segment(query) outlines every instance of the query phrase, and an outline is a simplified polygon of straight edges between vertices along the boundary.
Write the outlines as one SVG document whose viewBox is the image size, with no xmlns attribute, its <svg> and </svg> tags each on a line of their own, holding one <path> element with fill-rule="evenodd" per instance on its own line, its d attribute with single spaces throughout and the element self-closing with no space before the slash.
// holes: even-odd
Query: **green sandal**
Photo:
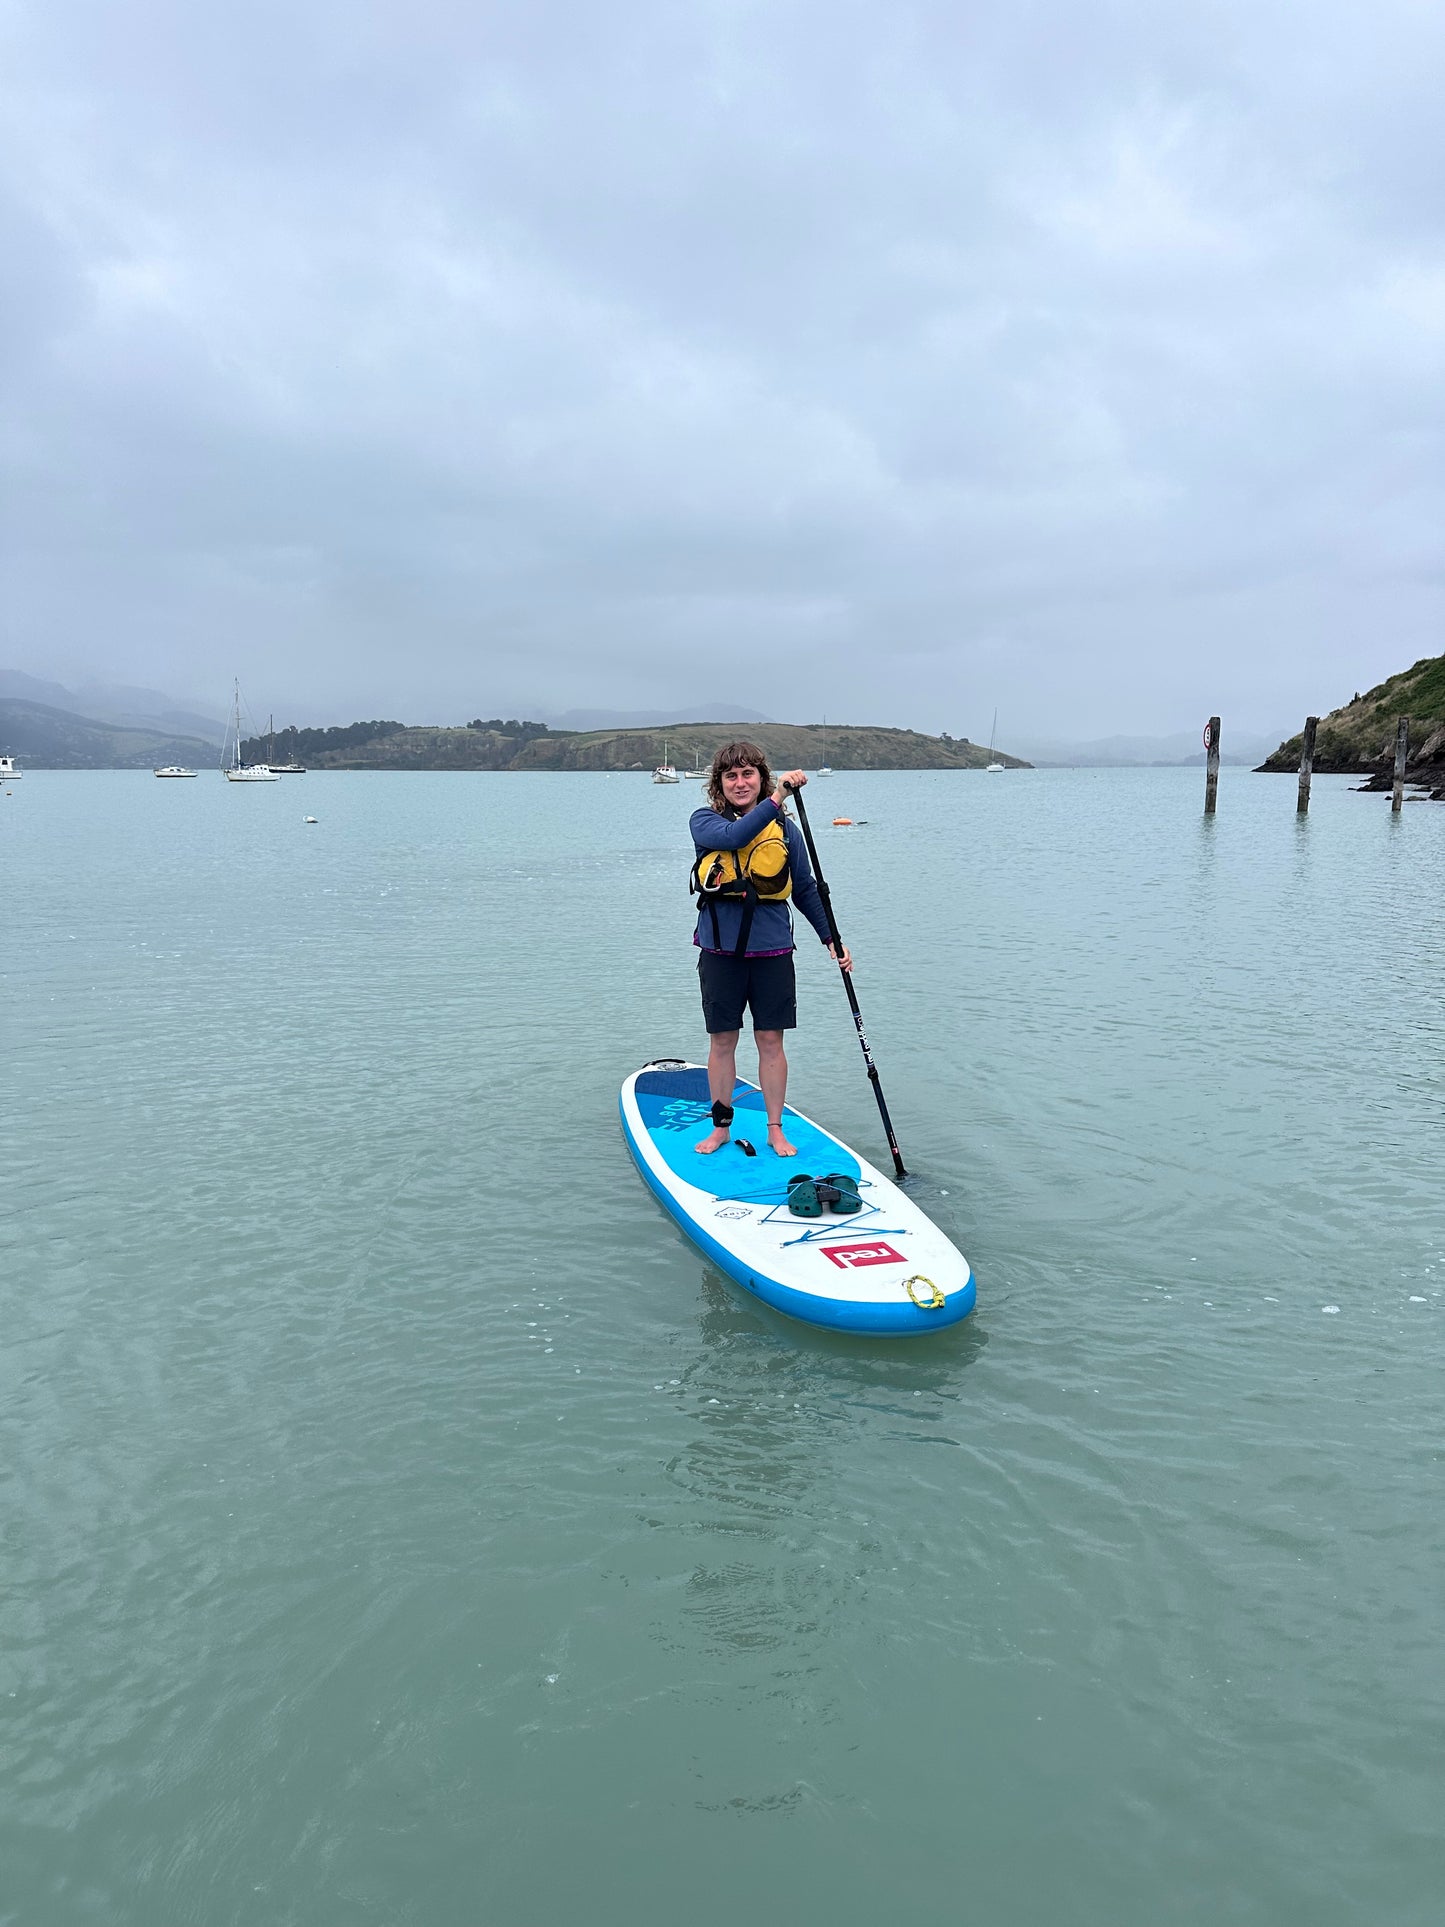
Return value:
<svg viewBox="0 0 1445 1927">
<path fill-rule="evenodd" d="M 831 1194 L 828 1199 L 831 1210 L 838 1215 L 848 1215 L 861 1211 L 862 1205 L 857 1179 L 841 1174 L 831 1174 L 817 1181 L 819 1186 L 827 1186 Z"/>
<path fill-rule="evenodd" d="M 787 1200 L 789 1211 L 794 1215 L 806 1218 L 816 1218 L 822 1216 L 822 1206 L 815 1181 L 808 1174 L 798 1174 L 789 1178 L 787 1184 Z"/>
</svg>

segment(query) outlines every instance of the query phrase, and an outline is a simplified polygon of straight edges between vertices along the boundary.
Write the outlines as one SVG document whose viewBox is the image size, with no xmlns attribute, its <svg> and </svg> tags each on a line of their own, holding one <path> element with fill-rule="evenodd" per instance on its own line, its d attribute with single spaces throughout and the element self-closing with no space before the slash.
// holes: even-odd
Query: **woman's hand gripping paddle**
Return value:
<svg viewBox="0 0 1445 1927">
<path fill-rule="evenodd" d="M 901 1179 L 907 1175 L 881 1087 L 880 1079 L 869 1048 L 851 975 L 842 965 L 845 949 L 832 907 L 830 891 L 822 872 L 801 794 L 794 785 L 785 784 L 797 803 L 799 820 L 825 912 L 833 944 L 840 967 L 840 976 L 847 995 L 855 1027 L 894 1163 L 896 1176 Z"/>
</svg>

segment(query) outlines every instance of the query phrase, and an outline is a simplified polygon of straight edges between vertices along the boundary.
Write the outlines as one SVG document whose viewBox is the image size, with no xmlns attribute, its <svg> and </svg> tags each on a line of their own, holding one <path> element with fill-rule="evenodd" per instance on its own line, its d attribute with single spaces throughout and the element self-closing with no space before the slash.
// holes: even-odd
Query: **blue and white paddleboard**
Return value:
<svg viewBox="0 0 1445 1927">
<path fill-rule="evenodd" d="M 896 1184 L 834 1137 L 789 1107 L 783 1125 L 799 1155 L 784 1160 L 767 1148 L 766 1115 L 761 1091 L 740 1079 L 734 1093 L 733 1142 L 708 1157 L 693 1149 L 711 1126 L 711 1100 L 706 1069 L 680 1060 L 658 1060 L 626 1078 L 619 1098 L 623 1132 L 644 1179 L 691 1239 L 739 1284 L 781 1312 L 815 1325 L 876 1335 L 917 1335 L 962 1321 L 975 1306 L 975 1285 L 967 1259 Z M 801 1172 L 815 1178 L 836 1174 L 856 1178 L 863 1209 L 851 1215 L 802 1219 L 788 1211 L 787 1180 Z M 740 1138 L 755 1147 L 751 1157 L 739 1145 Z"/>
</svg>

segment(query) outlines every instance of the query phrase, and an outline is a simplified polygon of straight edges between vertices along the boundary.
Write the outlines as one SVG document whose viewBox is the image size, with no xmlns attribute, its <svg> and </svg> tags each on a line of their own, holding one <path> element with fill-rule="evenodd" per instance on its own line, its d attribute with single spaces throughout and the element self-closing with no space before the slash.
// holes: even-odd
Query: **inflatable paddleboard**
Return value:
<svg viewBox="0 0 1445 1927">
<path fill-rule="evenodd" d="M 761 1090 L 739 1079 L 733 1095 L 733 1142 L 708 1157 L 693 1148 L 712 1126 L 707 1069 L 678 1060 L 657 1060 L 625 1079 L 619 1101 L 624 1134 L 644 1180 L 691 1239 L 742 1287 L 785 1314 L 822 1327 L 878 1335 L 918 1335 L 956 1324 L 975 1304 L 975 1285 L 967 1259 L 898 1186 L 836 1138 L 791 1108 L 784 1109 L 783 1126 L 799 1155 L 782 1159 L 767 1148 L 766 1114 Z M 788 1208 L 787 1179 L 799 1175 L 853 1178 L 862 1208 L 849 1215 L 795 1216 Z"/>
</svg>

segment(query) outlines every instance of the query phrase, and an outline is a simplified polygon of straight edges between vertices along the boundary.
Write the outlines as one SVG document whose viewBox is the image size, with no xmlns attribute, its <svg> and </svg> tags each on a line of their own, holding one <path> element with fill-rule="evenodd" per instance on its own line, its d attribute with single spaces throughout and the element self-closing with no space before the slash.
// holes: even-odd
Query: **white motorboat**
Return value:
<svg viewBox="0 0 1445 1927">
<path fill-rule="evenodd" d="M 153 774 L 156 778 L 175 779 L 194 779 L 197 774 L 195 770 L 181 766 L 164 766 L 153 770 Z"/>
<path fill-rule="evenodd" d="M 2 755 L 0 759 L 0 782 L 9 782 L 20 779 L 24 773 L 16 767 L 14 757 L 10 755 Z"/>
<path fill-rule="evenodd" d="M 241 759 L 241 703 L 238 680 L 234 688 L 233 713 L 223 750 L 222 770 L 228 782 L 235 783 L 275 782 L 280 779 L 266 764 L 244 764 Z M 230 761 L 226 761 L 226 746 L 230 747 Z"/>
<path fill-rule="evenodd" d="M 678 784 L 680 780 L 678 772 L 668 759 L 668 745 L 666 737 L 664 743 L 664 759 L 653 771 L 652 781 L 656 784 Z"/>
</svg>

